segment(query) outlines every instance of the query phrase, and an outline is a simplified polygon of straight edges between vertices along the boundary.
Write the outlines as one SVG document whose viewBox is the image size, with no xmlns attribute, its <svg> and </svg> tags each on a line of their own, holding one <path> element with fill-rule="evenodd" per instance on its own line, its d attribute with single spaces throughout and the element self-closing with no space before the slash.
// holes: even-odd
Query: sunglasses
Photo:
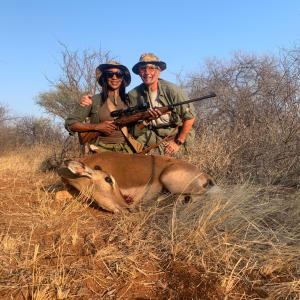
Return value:
<svg viewBox="0 0 300 300">
<path fill-rule="evenodd" d="M 108 71 L 107 70 L 106 75 L 108 78 L 113 78 L 114 75 L 119 79 L 123 78 L 123 74 L 122 72 L 118 72 Z"/>
<path fill-rule="evenodd" d="M 156 70 L 154 69 L 159 69 L 159 70 L 161 69 L 157 66 L 151 65 L 143 65 L 145 66 L 140 66 L 139 69 L 141 73 L 145 73 L 148 68 L 148 72 L 151 73 L 152 73 Z"/>
</svg>

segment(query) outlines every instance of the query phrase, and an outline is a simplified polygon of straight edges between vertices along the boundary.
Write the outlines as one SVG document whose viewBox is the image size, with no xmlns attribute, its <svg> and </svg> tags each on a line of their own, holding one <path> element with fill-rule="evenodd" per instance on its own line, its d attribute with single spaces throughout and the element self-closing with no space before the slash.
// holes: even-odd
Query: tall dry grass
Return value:
<svg viewBox="0 0 300 300">
<path fill-rule="evenodd" d="M 2 199 L 0 207 L 0 299 L 134 299 L 140 297 L 139 290 L 152 299 L 183 299 L 181 294 L 167 283 L 171 275 L 165 272 L 170 262 L 181 262 L 185 271 L 194 266 L 206 276 L 217 278 L 213 288 L 221 291 L 223 299 L 299 299 L 300 283 L 299 257 L 300 241 L 299 237 L 300 199 L 298 191 L 291 193 L 276 186 L 266 185 L 256 185 L 248 181 L 238 184 L 226 184 L 226 176 L 218 178 L 222 185 L 222 190 L 215 194 L 200 196 L 195 202 L 182 206 L 175 206 L 169 197 L 160 197 L 156 203 L 141 203 L 140 209 L 128 215 L 117 216 L 91 208 L 84 200 L 53 202 L 55 190 L 60 187 L 58 176 L 52 172 L 46 174 L 36 171 L 39 165 L 49 153 L 37 148 L 20 150 L 0 159 L 2 180 Z M 222 159 L 222 146 L 217 144 L 210 149 L 199 147 L 188 157 L 193 163 L 203 165 L 208 170 L 208 160 L 213 157 L 212 151 L 219 151 L 220 157 L 216 156 L 215 163 L 210 170 L 226 169 L 226 160 Z"/>
</svg>

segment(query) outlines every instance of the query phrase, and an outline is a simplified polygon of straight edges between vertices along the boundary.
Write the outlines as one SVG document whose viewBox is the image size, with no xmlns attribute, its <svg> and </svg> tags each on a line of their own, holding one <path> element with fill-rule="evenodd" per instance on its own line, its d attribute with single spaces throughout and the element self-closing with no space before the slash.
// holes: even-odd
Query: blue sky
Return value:
<svg viewBox="0 0 300 300">
<path fill-rule="evenodd" d="M 32 99 L 40 92 L 49 90 L 50 86 L 43 74 L 47 74 L 51 79 L 57 77 L 60 72 L 56 59 L 60 60 L 58 39 L 67 45 L 70 50 L 82 50 L 86 47 L 107 49 L 118 56 L 120 62 L 131 68 L 137 62 L 142 53 L 151 52 L 167 63 L 167 70 L 162 73 L 161 77 L 172 82 L 177 82 L 174 74 L 181 70 L 188 71 L 194 70 L 204 57 L 228 58 L 233 50 L 243 50 L 249 52 L 266 53 L 270 52 L 278 53 L 278 48 L 284 46 L 288 48 L 300 38 L 300 0 L 272 1 L 268 0 L 238 1 L 201 1 L 171 1 L 167 0 L 141 1 L 132 0 L 126 1 L 113 0 L 107 1 L 74 1 L 65 0 L 37 1 L 11 0 L 0 2 L 0 102 L 5 103 L 19 114 L 33 114 L 41 117 L 42 112 Z M 132 82 L 128 90 L 140 84 L 140 78 L 132 73 Z"/>
</svg>

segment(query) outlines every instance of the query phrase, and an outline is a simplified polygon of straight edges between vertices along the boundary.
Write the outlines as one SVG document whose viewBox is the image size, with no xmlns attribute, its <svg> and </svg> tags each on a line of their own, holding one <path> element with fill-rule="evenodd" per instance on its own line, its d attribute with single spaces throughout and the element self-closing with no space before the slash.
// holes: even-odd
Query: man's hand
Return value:
<svg viewBox="0 0 300 300">
<path fill-rule="evenodd" d="M 92 104 L 92 99 L 91 101 L 92 95 L 90 94 L 86 95 L 84 95 L 81 99 L 81 101 L 80 106 L 83 107 L 87 106 Z"/>
<path fill-rule="evenodd" d="M 146 125 L 147 127 L 148 125 L 151 121 L 152 120 L 158 119 L 162 114 L 158 109 L 155 109 L 147 111 L 149 112 L 150 116 L 144 120 L 147 125 Z M 138 124 L 138 128 L 141 130 L 145 127 L 144 122 L 141 122 Z"/>
<path fill-rule="evenodd" d="M 95 124 L 95 129 L 93 130 L 98 131 L 104 134 L 105 135 L 110 135 L 116 128 L 117 130 L 117 125 L 116 127 L 113 123 L 112 125 L 112 121 L 104 121 L 106 122 L 102 122 L 98 124 Z"/>
<path fill-rule="evenodd" d="M 146 120 L 150 120 L 148 121 L 154 120 L 159 118 L 162 114 L 158 109 L 153 109 L 148 111 L 150 115 L 151 116 L 146 119 Z"/>
<path fill-rule="evenodd" d="M 180 146 L 175 143 L 176 142 L 171 142 L 165 145 L 166 148 L 165 149 L 165 154 L 166 156 L 170 156 L 174 154 L 179 150 Z"/>
<path fill-rule="evenodd" d="M 145 120 L 149 121 L 158 119 L 162 114 L 159 110 L 160 109 L 153 109 L 148 111 L 150 115 L 151 116 L 146 119 Z M 167 114 L 171 114 L 171 112 L 166 112 L 168 113 L 164 113 Z"/>
</svg>

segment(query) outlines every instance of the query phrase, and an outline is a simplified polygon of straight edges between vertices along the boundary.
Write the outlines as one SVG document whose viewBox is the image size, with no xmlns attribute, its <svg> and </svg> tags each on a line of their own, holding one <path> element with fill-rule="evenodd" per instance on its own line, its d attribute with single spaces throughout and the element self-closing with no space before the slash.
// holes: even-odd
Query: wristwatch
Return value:
<svg viewBox="0 0 300 300">
<path fill-rule="evenodd" d="M 182 141 L 181 141 L 177 139 L 175 139 L 174 142 L 179 146 L 181 146 L 183 144 Z"/>
</svg>

